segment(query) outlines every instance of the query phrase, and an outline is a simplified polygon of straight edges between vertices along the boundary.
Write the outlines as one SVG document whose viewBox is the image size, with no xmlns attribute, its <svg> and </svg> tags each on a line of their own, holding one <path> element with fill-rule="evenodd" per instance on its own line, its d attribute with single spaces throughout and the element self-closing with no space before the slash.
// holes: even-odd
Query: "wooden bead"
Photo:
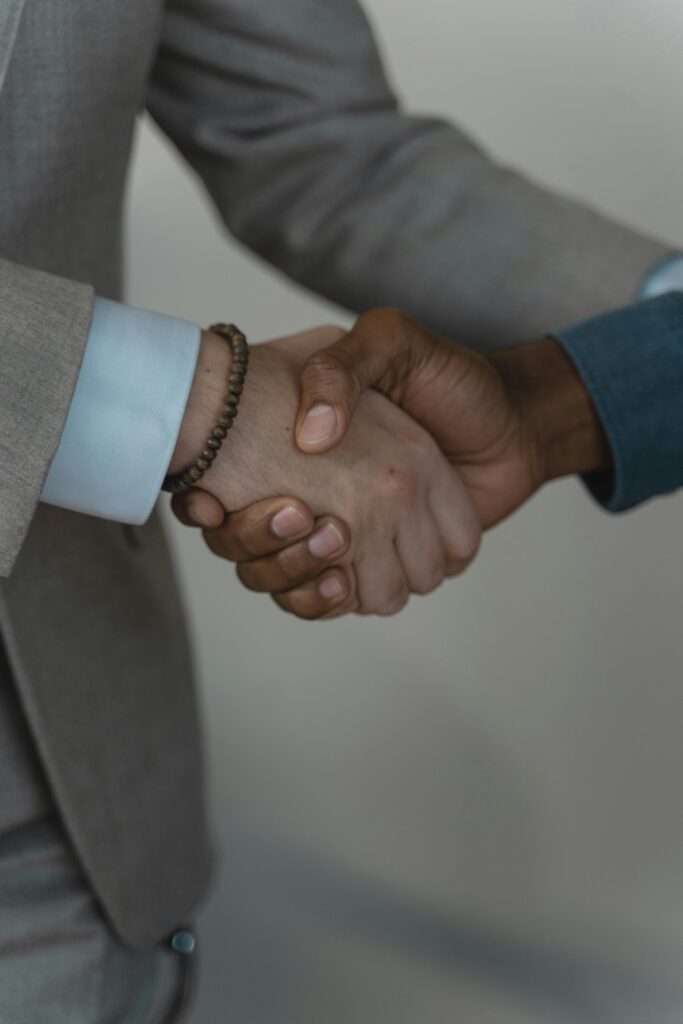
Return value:
<svg viewBox="0 0 683 1024">
<path fill-rule="evenodd" d="M 179 493 L 187 489 L 203 477 L 204 473 L 210 468 L 217 455 L 226 436 L 233 424 L 238 410 L 239 400 L 243 390 L 250 354 L 246 337 L 235 325 L 215 324 L 209 330 L 222 336 L 232 349 L 232 364 L 228 379 L 228 393 L 224 399 L 224 411 L 213 428 L 203 451 L 194 464 L 181 473 L 166 477 L 163 484 L 164 489 L 173 493 Z"/>
</svg>

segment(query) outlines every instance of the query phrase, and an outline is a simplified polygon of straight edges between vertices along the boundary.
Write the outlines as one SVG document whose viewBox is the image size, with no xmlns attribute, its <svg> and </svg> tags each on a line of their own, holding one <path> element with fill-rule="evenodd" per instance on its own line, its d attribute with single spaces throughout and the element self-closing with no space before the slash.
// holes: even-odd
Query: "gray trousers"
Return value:
<svg viewBox="0 0 683 1024">
<path fill-rule="evenodd" d="M 168 945 L 140 952 L 124 947 L 112 932 L 76 860 L 40 766 L 0 646 L 0 1024 L 172 1024 L 179 1024 L 189 1006 L 191 958 L 176 954 Z"/>
</svg>

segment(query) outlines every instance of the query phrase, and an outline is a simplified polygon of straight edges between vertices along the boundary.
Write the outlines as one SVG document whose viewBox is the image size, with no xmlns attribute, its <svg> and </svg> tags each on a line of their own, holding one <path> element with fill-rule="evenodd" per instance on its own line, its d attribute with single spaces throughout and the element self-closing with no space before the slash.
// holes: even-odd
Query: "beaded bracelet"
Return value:
<svg viewBox="0 0 683 1024">
<path fill-rule="evenodd" d="M 206 443 L 206 447 L 193 465 L 186 470 L 176 474 L 166 476 L 161 489 L 175 494 L 186 490 L 195 485 L 212 465 L 236 417 L 249 361 L 249 347 L 245 336 L 235 325 L 215 324 L 209 330 L 223 338 L 231 346 L 233 357 L 231 371 L 228 378 L 228 392 L 224 400 L 225 410 L 214 427 Z"/>
</svg>

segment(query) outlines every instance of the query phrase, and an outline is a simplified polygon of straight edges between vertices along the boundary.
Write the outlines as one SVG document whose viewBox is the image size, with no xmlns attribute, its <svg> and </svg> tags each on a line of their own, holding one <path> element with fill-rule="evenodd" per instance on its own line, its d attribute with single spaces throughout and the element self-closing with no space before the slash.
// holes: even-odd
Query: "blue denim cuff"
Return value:
<svg viewBox="0 0 683 1024">
<path fill-rule="evenodd" d="M 583 479 L 594 496 L 608 511 L 617 512 L 627 510 L 655 496 L 683 487 L 683 291 L 674 291 L 659 297 L 585 321 L 554 334 L 574 363 L 590 394 L 604 427 L 613 456 L 613 469 L 610 473 L 591 474 Z"/>
</svg>

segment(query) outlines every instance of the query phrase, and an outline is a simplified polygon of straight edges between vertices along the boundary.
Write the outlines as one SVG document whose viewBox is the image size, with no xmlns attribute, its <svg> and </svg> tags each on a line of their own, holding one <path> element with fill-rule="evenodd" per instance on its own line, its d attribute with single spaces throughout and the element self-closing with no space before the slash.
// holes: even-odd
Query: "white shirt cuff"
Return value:
<svg viewBox="0 0 683 1024">
<path fill-rule="evenodd" d="M 150 516 L 173 454 L 195 372 L 202 330 L 195 324 L 98 298 L 95 302 L 90 333 L 66 424 L 41 495 L 42 501 L 79 512 L 124 523 L 141 524 Z"/>
<path fill-rule="evenodd" d="M 641 288 L 639 295 L 639 299 L 648 299 L 658 297 L 669 292 L 683 290 L 683 255 L 679 254 L 669 257 L 663 262 L 657 265 L 648 275 Z"/>
</svg>

